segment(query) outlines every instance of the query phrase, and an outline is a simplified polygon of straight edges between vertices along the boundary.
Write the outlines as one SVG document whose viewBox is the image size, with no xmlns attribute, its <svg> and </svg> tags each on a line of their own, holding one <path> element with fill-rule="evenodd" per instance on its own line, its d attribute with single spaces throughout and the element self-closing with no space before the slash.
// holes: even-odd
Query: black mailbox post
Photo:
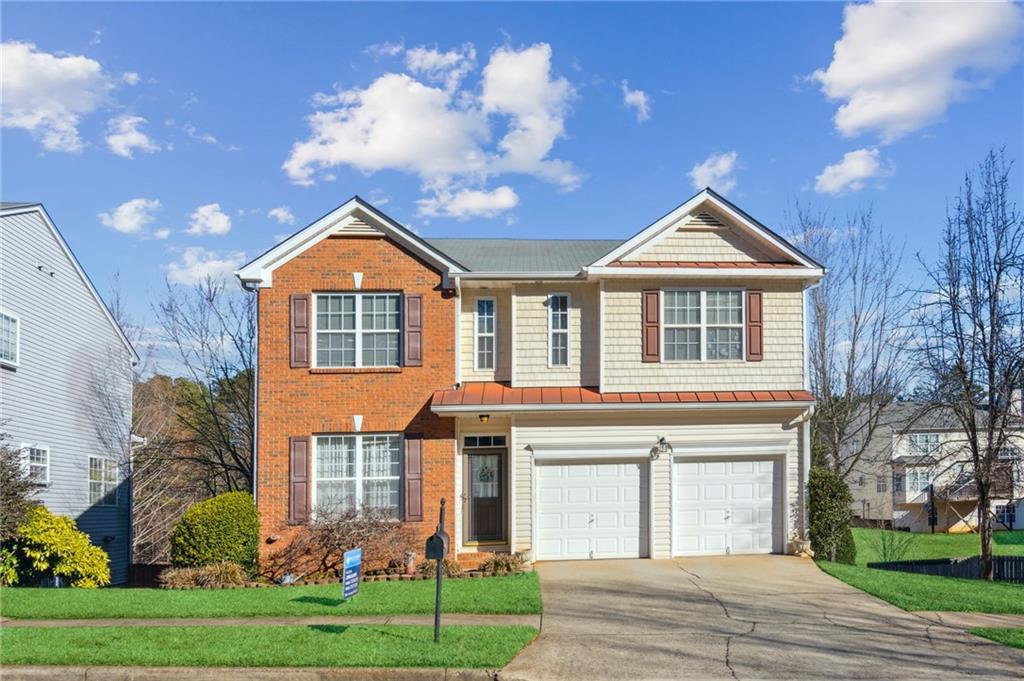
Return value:
<svg viewBox="0 0 1024 681">
<path fill-rule="evenodd" d="M 434 639 L 435 643 L 439 642 L 440 636 L 440 623 L 442 592 L 443 568 L 443 561 L 449 552 L 450 541 L 447 533 L 444 529 L 446 500 L 442 498 L 440 502 L 439 520 L 436 532 L 427 539 L 425 545 L 425 559 L 436 561 L 436 585 L 434 631 Z"/>
</svg>

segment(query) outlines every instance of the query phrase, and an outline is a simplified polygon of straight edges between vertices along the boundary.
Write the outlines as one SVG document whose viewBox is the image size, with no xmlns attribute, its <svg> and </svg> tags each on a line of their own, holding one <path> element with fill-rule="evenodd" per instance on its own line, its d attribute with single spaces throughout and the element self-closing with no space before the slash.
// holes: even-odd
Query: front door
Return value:
<svg viewBox="0 0 1024 681">
<path fill-rule="evenodd" d="M 465 543 L 500 543 L 506 539 L 505 532 L 505 450 L 487 450 L 483 451 L 465 453 L 466 466 L 465 489 L 463 497 L 466 522 Z"/>
</svg>

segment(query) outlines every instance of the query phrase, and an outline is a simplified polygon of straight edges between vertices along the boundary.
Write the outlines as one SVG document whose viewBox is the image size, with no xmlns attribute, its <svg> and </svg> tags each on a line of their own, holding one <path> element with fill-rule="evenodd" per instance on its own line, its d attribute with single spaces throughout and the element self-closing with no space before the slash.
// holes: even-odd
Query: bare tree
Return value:
<svg viewBox="0 0 1024 681">
<path fill-rule="evenodd" d="M 247 293 L 227 292 L 224 282 L 208 279 L 192 288 L 178 287 L 168 283 L 164 296 L 155 307 L 155 313 L 167 342 L 175 349 L 180 363 L 192 383 L 182 386 L 177 413 L 180 425 L 177 458 L 191 462 L 205 472 L 204 479 L 212 492 L 253 490 L 253 449 L 255 418 L 254 391 L 254 367 L 256 344 L 255 296 Z"/>
<path fill-rule="evenodd" d="M 809 337 L 808 357 L 811 385 L 818 401 L 813 421 L 815 451 L 844 481 L 857 468 L 878 428 L 885 424 L 886 408 L 895 400 L 907 380 L 910 366 L 901 355 L 908 342 L 904 319 L 909 307 L 909 297 L 899 281 L 903 250 L 894 247 L 885 231 L 875 223 L 871 211 L 855 212 L 841 225 L 826 212 L 817 212 L 798 206 L 795 213 L 794 237 L 805 251 L 828 268 L 828 275 L 808 293 Z"/>
<path fill-rule="evenodd" d="M 920 346 L 917 354 L 929 385 L 933 386 L 932 402 L 952 410 L 962 429 L 975 477 L 982 578 L 992 579 L 992 525 L 989 507 L 1000 466 L 1000 454 L 1011 450 L 1013 440 L 1020 427 L 1020 416 L 1013 403 L 1014 393 L 1024 382 L 1024 219 L 1010 198 L 1010 164 L 1001 152 L 990 151 L 975 173 L 966 173 L 959 195 L 949 211 L 941 246 L 941 257 L 933 264 L 924 263 L 930 284 L 919 309 Z"/>
</svg>

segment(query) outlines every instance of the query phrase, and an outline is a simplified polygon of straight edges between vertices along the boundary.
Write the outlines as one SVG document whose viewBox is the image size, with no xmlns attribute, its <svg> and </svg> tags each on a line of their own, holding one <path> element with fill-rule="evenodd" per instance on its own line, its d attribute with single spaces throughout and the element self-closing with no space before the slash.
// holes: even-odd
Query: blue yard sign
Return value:
<svg viewBox="0 0 1024 681">
<path fill-rule="evenodd" d="M 360 579 L 362 560 L 362 548 L 357 548 L 352 550 L 345 552 L 343 556 L 343 598 L 347 600 L 358 593 Z"/>
</svg>

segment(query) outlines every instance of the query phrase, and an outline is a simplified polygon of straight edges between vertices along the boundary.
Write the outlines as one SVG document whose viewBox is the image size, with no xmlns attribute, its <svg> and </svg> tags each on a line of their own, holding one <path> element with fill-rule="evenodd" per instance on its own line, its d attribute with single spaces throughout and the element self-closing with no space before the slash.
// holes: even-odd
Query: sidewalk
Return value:
<svg viewBox="0 0 1024 681">
<path fill-rule="evenodd" d="M 970 612 L 922 611 L 915 611 L 913 614 L 937 624 L 963 629 L 969 629 L 978 627 L 995 628 L 1024 628 L 1024 615 L 1002 614 L 994 614 Z"/>
<path fill-rule="evenodd" d="M 144 618 L 39 620 L 21 619 L 0 619 L 0 627 L 22 628 L 73 627 L 149 627 L 172 626 L 247 626 L 328 625 L 432 625 L 434 620 L 431 614 L 417 615 L 339 616 L 311 616 L 236 618 Z M 542 615 L 442 614 L 442 625 L 526 625 L 540 629 Z"/>
<path fill-rule="evenodd" d="M 208 679 L 212 681 L 391 681 L 398 678 L 404 681 L 496 681 L 497 671 L 480 669 L 407 668 L 390 669 L 386 668 L 200 668 L 178 667 L 98 667 L 12 666 L 2 668 L 3 681 L 196 681 Z"/>
</svg>

